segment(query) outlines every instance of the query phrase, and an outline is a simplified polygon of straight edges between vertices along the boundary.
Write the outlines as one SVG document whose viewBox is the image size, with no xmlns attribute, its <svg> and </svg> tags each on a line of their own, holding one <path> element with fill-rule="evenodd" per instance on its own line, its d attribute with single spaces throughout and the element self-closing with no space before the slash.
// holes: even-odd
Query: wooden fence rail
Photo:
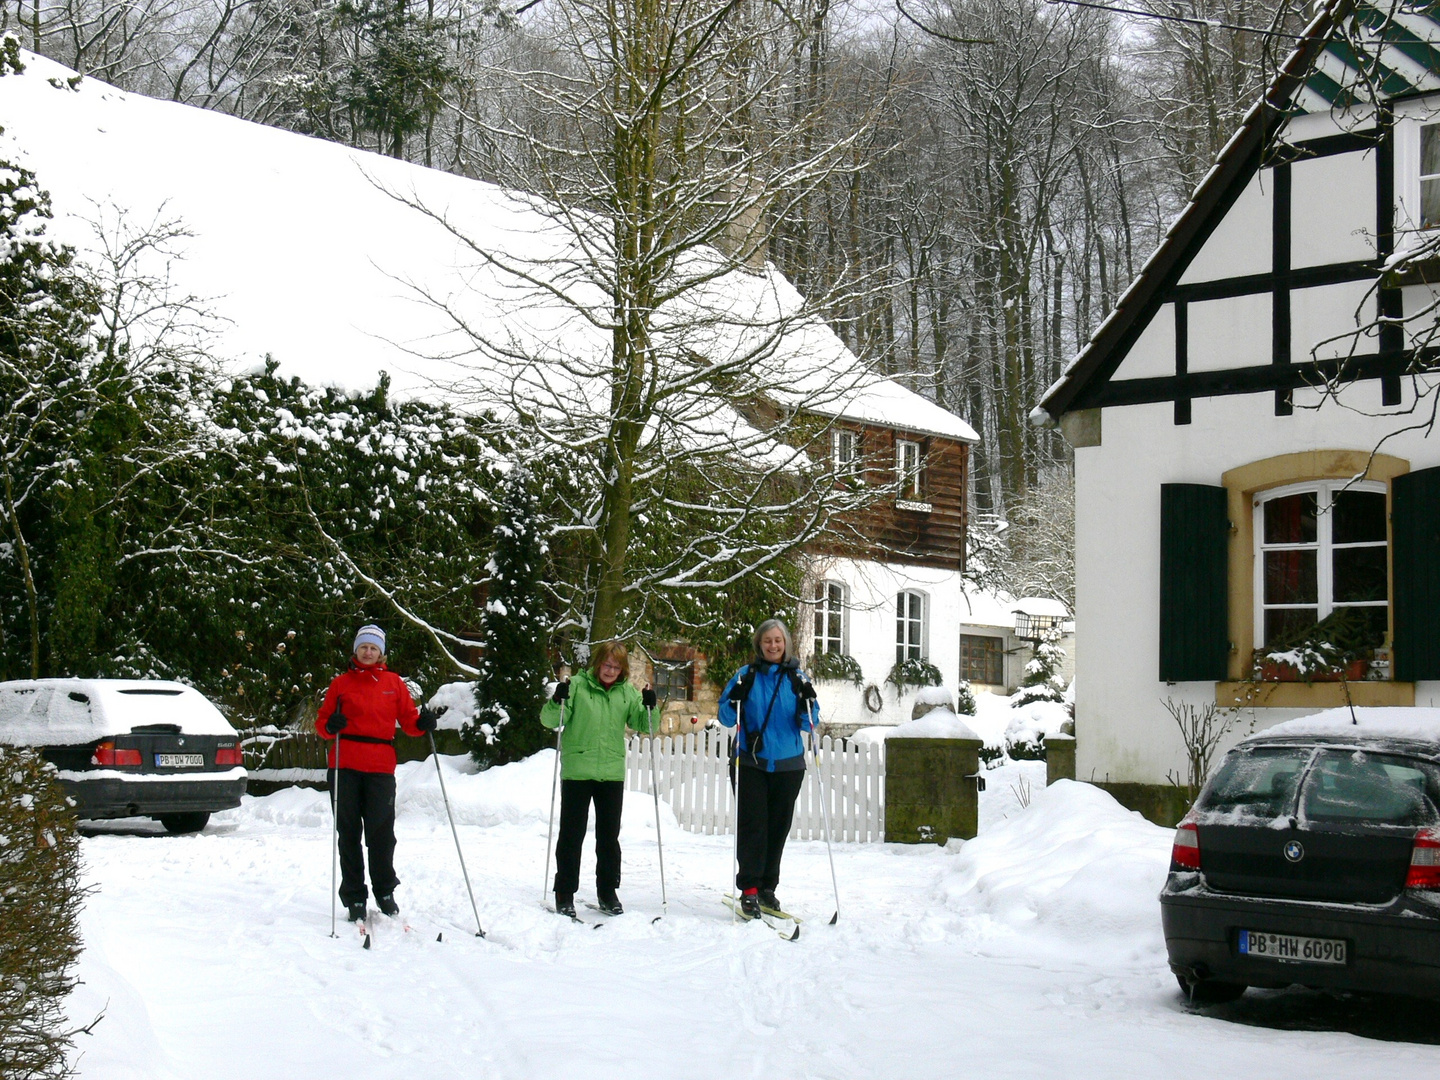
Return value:
<svg viewBox="0 0 1440 1080">
<path fill-rule="evenodd" d="M 820 839 L 825 835 L 820 794 L 822 780 L 834 841 L 877 842 L 884 837 L 884 766 L 880 746 L 848 743 L 822 737 L 819 748 L 819 777 L 812 761 L 798 799 L 790 836 L 796 839 Z M 729 733 L 707 730 L 678 736 L 661 736 L 655 740 L 654 764 L 659 794 L 669 805 L 683 829 L 708 834 L 733 834 L 734 798 L 728 778 Z M 627 790 L 651 792 L 651 749 L 648 737 L 632 736 L 627 745 Z"/>
</svg>

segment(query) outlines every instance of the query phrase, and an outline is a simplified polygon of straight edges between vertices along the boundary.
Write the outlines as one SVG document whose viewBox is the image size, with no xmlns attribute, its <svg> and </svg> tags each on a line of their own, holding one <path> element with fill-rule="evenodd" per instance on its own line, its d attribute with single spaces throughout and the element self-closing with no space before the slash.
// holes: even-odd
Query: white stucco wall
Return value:
<svg viewBox="0 0 1440 1080">
<path fill-rule="evenodd" d="M 926 595 L 925 657 L 937 666 L 949 685 L 958 677 L 960 621 L 966 608 L 961 571 L 850 559 L 829 559 L 815 562 L 807 571 L 811 580 L 838 580 L 846 585 L 848 592 L 845 650 L 861 665 L 865 683 L 885 687 L 885 678 L 896 661 L 897 595 L 903 590 L 916 590 Z M 807 606 L 800 615 L 797 646 L 802 656 L 809 657 L 813 641 L 812 611 Z"/>
<path fill-rule="evenodd" d="M 1293 416 L 1276 417 L 1270 393 L 1195 401 L 1191 425 L 1175 426 L 1170 403 L 1105 409 L 1102 416 L 1102 445 L 1076 449 L 1077 615 L 1077 776 L 1082 779 L 1163 783 L 1168 772 L 1185 775 L 1184 749 L 1176 726 L 1163 704 L 1166 697 L 1199 705 L 1216 700 L 1214 682 L 1166 685 L 1158 680 L 1159 637 L 1160 485 L 1173 482 L 1218 485 L 1224 471 L 1273 456 L 1307 450 L 1367 450 L 1405 424 L 1404 407 L 1381 409 L 1379 383 L 1363 383 L 1345 393 L 1355 410 L 1329 403 L 1314 411 L 1297 408 Z M 1411 470 L 1440 465 L 1440 438 L 1412 432 L 1387 441 L 1383 452 L 1408 460 Z M 1240 734 L 1311 710 L 1255 709 L 1244 715 Z M 1419 683 L 1416 704 L 1440 705 L 1440 683 Z"/>
<path fill-rule="evenodd" d="M 1276 416 L 1271 392 L 1193 400 L 1191 424 L 1176 426 L 1172 403 L 1105 408 L 1101 417 L 1101 445 L 1076 449 L 1077 611 L 1077 775 L 1082 779 L 1159 783 L 1186 770 L 1182 737 L 1163 703 L 1168 698 L 1197 705 L 1215 701 L 1215 683 L 1165 685 L 1158 680 L 1159 636 L 1160 487 L 1164 483 L 1220 484 L 1225 471 L 1281 455 L 1312 450 L 1375 451 L 1406 460 L 1411 470 L 1440 465 L 1440 435 L 1400 431 L 1429 415 L 1429 400 L 1413 414 L 1414 390 L 1407 379 L 1401 406 L 1384 407 L 1378 380 L 1348 386 L 1339 404 L 1308 387 L 1293 392 L 1294 415 Z M 1297 268 L 1373 258 L 1376 229 L 1374 151 L 1297 161 L 1291 168 L 1291 265 Z M 1268 364 L 1272 356 L 1272 297 L 1262 294 L 1189 303 L 1188 361 L 1191 373 Z M 1180 280 L 1188 284 L 1268 271 L 1272 265 L 1273 176 L 1261 171 L 1205 243 Z M 1374 316 L 1374 300 L 1364 282 L 1291 290 L 1292 363 L 1304 363 L 1317 343 Z M 1406 229 L 1418 191 L 1418 124 L 1440 117 L 1440 96 L 1398 103 L 1394 149 L 1399 245 L 1417 242 Z M 1174 373 L 1174 304 L 1162 304 L 1116 372 L 1117 381 Z M 1368 128 L 1369 115 L 1322 114 L 1294 119 L 1287 136 L 1297 141 Z M 1238 736 L 1310 710 L 1256 709 L 1243 717 Z M 1404 311 L 1417 313 L 1431 301 L 1428 289 L 1403 289 Z M 1440 704 L 1440 682 L 1416 685 L 1416 704 Z M 1345 355 L 1349 341 L 1320 348 L 1320 356 Z M 1361 339 L 1355 351 L 1373 353 L 1375 338 Z"/>
</svg>

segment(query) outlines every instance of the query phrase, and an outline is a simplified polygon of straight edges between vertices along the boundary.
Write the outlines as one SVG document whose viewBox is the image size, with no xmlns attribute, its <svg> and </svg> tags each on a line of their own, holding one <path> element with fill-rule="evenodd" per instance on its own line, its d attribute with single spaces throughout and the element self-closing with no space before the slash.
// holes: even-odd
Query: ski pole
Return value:
<svg viewBox="0 0 1440 1080">
<path fill-rule="evenodd" d="M 811 721 L 810 742 L 816 777 L 819 789 L 827 852 L 830 868 L 835 899 L 835 911 L 830 922 L 831 926 L 838 922 L 839 906 L 838 881 L 836 877 L 832 846 L 828 803 L 818 753 L 818 740 L 816 736 L 816 723 L 813 697 L 808 705 L 809 717 Z"/>
<path fill-rule="evenodd" d="M 740 768 L 738 760 L 738 737 L 742 729 L 743 719 L 743 700 L 736 700 L 736 727 L 729 756 L 729 767 L 733 769 L 734 819 L 735 842 L 733 853 L 731 887 L 735 902 L 732 908 L 732 923 L 740 920 L 741 891 L 738 882 L 739 860 L 739 784 Z"/>
<path fill-rule="evenodd" d="M 330 790 L 332 805 L 332 921 L 331 938 L 338 938 L 337 929 L 338 852 L 338 780 L 340 768 L 340 738 L 337 731 L 335 742 L 335 768 Z M 337 710 L 340 705 L 337 699 Z"/>
<path fill-rule="evenodd" d="M 653 706 L 648 709 L 649 717 L 649 728 L 651 779 L 651 785 L 654 802 L 656 825 L 657 848 L 662 896 L 662 915 L 668 913 L 668 902 L 666 890 L 663 859 L 663 845 L 660 828 L 660 815 L 658 791 L 658 777 L 655 756 L 655 742 L 657 735 L 654 719 L 654 710 Z"/>
<path fill-rule="evenodd" d="M 482 927 L 464 860 L 452 810 L 449 804 L 433 730 L 428 734 L 444 804 L 451 827 L 464 879 L 477 926 L 476 937 L 484 938 L 485 934 Z"/>
<path fill-rule="evenodd" d="M 549 827 L 547 833 L 545 876 L 542 886 L 542 905 L 550 891 L 550 881 L 549 870 L 554 823 L 556 795 L 558 782 L 565 716 L 566 698 L 560 701 L 560 722 L 556 730 L 557 741 L 554 768 L 552 776 L 552 795 L 550 809 Z"/>
</svg>

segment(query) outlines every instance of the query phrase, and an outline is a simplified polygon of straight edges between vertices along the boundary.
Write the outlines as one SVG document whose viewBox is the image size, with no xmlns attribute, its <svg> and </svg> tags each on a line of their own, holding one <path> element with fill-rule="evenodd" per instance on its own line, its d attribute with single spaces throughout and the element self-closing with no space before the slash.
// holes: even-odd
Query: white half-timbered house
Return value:
<svg viewBox="0 0 1440 1080">
<path fill-rule="evenodd" d="M 1332 1 L 1324 6 L 1107 321 L 1044 398 L 1032 419 L 1060 425 L 1075 449 L 1077 597 L 1076 771 L 1079 779 L 1148 784 L 1186 779 L 1186 746 L 1171 707 L 1239 709 L 1237 736 L 1303 713 L 1340 705 L 1412 706 L 1440 703 L 1440 435 L 1426 424 L 1436 400 L 1438 260 L 1421 257 L 1440 235 L 1440 4 Z M 1302 651 L 1342 639 L 1327 664 L 1306 666 Z"/>
</svg>

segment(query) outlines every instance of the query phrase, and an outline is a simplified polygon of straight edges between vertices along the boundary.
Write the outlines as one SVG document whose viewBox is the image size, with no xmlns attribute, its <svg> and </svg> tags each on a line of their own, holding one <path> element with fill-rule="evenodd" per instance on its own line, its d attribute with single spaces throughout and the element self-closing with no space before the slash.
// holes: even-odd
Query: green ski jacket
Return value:
<svg viewBox="0 0 1440 1080">
<path fill-rule="evenodd" d="M 626 726 L 637 731 L 650 732 L 649 720 L 639 690 L 627 681 L 617 682 L 607 691 L 588 668 L 571 678 L 569 700 L 565 702 L 561 773 L 563 780 L 623 781 L 625 777 Z M 541 723 L 548 728 L 558 728 L 561 718 L 561 704 L 550 700 L 542 708 Z"/>
</svg>

